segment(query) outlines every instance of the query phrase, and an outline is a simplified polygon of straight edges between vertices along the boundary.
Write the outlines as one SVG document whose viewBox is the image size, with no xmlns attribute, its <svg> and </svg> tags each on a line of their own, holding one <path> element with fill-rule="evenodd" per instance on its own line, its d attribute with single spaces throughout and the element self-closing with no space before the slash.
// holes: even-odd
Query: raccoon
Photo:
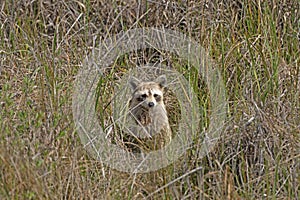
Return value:
<svg viewBox="0 0 300 200">
<path fill-rule="evenodd" d="M 165 75 L 161 75 L 153 81 L 144 82 L 134 77 L 131 78 L 129 82 L 132 90 L 132 96 L 129 102 L 130 109 L 129 110 L 130 116 L 135 122 L 135 126 L 130 130 L 139 138 L 140 143 L 149 150 L 157 150 L 162 148 L 170 142 L 172 138 L 171 130 L 169 124 L 166 108 L 163 99 L 165 86 L 167 81 Z"/>
</svg>

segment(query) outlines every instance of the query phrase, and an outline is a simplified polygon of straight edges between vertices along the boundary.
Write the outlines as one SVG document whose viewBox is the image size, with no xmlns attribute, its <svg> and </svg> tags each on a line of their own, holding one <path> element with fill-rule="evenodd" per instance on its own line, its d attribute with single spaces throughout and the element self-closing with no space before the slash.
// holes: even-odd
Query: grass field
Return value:
<svg viewBox="0 0 300 200">
<path fill-rule="evenodd" d="M 296 0 L 258 0 L 252 1 L 242 0 L 230 1 L 216 0 L 182 1 L 144 1 L 130 0 L 126 1 L 94 0 L 78 1 L 23 0 L 17 1 L 3 0 L 0 4 L 0 199 L 196 199 L 300 199 L 300 38 L 300 2 Z M 126 174 L 114 170 L 88 155 L 81 142 L 75 127 L 72 114 L 72 94 L 75 77 L 83 62 L 98 42 L 120 32 L 142 27 L 168 28 L 190 36 L 204 48 L 214 60 L 223 77 L 229 105 L 226 124 L 214 149 L 203 158 L 198 158 L 193 146 L 178 163 L 161 170 L 147 174 Z M 145 56 L 128 55 L 115 63 L 121 63 L 118 72 L 152 59 L 162 58 L 166 64 L 171 63 L 179 64 L 183 62 L 175 56 L 151 55 L 158 52 L 147 51 Z M 210 126 L 207 118 L 209 106 L 208 93 L 204 86 L 194 85 L 202 107 L 203 127 Z M 193 72 L 182 69 L 186 76 L 193 76 Z M 107 92 L 111 80 L 107 79 L 104 85 Z"/>
</svg>

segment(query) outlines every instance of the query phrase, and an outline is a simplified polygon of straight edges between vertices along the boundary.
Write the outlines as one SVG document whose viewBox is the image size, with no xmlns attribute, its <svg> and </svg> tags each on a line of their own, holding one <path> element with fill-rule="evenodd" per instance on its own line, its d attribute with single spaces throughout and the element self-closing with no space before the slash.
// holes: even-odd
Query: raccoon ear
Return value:
<svg viewBox="0 0 300 200">
<path fill-rule="evenodd" d="M 159 84 L 162 88 L 166 86 L 167 80 L 167 79 L 165 75 L 162 75 L 158 77 L 155 79 L 155 82 Z"/>
<path fill-rule="evenodd" d="M 130 87 L 131 85 L 132 90 L 135 90 L 137 86 L 142 82 L 136 78 L 132 76 L 133 77 L 130 77 L 129 81 Z"/>
</svg>

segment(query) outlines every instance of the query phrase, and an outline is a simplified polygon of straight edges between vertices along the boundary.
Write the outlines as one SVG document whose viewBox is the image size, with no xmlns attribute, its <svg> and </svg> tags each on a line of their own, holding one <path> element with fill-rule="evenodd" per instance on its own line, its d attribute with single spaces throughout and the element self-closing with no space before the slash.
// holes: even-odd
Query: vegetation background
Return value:
<svg viewBox="0 0 300 200">
<path fill-rule="evenodd" d="M 224 0 L 174 1 L 130 0 L 126 1 L 94 0 L 79 1 L 75 0 L 62 1 L 42 0 L 3 0 L 0 4 L 0 154 L 0 199 L 200 199 L 300 199 L 300 144 L 300 49 L 300 2 L 296 0 L 242 0 L 228 1 Z M 74 78 L 84 59 L 91 51 L 96 42 L 120 32 L 139 27 L 169 28 L 188 35 L 201 44 L 215 61 L 223 75 L 227 90 L 229 104 L 228 115 L 228 122 L 215 149 L 201 160 L 191 151 L 184 159 L 181 169 L 176 171 L 172 167 L 147 175 L 138 174 L 132 175 L 120 173 L 110 169 L 87 155 L 76 133 L 72 116 L 71 99 Z"/>
</svg>

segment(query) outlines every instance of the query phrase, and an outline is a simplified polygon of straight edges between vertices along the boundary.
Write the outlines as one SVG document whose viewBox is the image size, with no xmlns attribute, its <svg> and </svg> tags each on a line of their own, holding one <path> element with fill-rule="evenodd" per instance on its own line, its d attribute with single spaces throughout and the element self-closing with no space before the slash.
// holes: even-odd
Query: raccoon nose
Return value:
<svg viewBox="0 0 300 200">
<path fill-rule="evenodd" d="M 149 102 L 148 105 L 149 107 L 153 107 L 154 105 L 154 103 L 153 102 Z"/>
</svg>

